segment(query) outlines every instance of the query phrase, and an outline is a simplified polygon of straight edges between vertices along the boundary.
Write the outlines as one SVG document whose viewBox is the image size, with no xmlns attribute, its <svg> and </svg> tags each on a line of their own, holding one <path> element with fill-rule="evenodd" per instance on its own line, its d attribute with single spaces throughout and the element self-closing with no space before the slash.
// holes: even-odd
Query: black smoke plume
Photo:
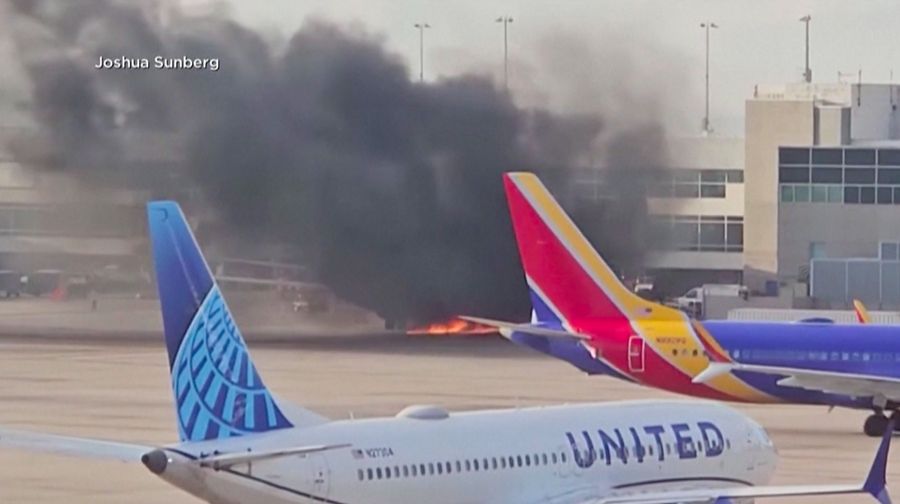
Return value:
<svg viewBox="0 0 900 504">
<path fill-rule="evenodd" d="M 221 15 L 188 15 L 164 3 L 142 5 L 111 0 L 53 1 L 11 1 L 13 33 L 25 71 L 33 84 L 31 104 L 51 148 L 49 169 L 63 170 L 88 183 L 150 188 L 159 196 L 178 196 L 185 186 L 196 187 L 243 242 L 285 241 L 339 296 L 374 310 L 386 318 L 421 322 L 466 313 L 518 318 L 527 313 L 528 303 L 502 191 L 501 172 L 512 170 L 540 171 L 564 194 L 573 169 L 587 165 L 602 124 L 596 116 L 567 116 L 520 108 L 488 78 L 465 75 L 423 84 L 411 81 L 405 63 L 374 37 L 321 21 L 307 22 L 282 48 L 274 49 L 261 35 Z M 638 269 L 645 244 L 639 231 L 647 213 L 643 206 L 645 178 L 628 176 L 630 168 L 654 166 L 658 159 L 633 158 L 629 141 L 609 144 L 614 166 L 608 171 L 612 196 L 600 208 L 607 217 L 591 214 L 596 205 L 572 207 L 600 244 L 614 244 L 606 256 L 625 268 Z M 220 70 L 94 70 L 99 57 L 153 58 L 157 56 L 219 58 Z M 160 131 L 177 139 L 161 154 L 172 166 L 136 162 L 133 151 L 149 148 L 142 139 Z"/>
</svg>

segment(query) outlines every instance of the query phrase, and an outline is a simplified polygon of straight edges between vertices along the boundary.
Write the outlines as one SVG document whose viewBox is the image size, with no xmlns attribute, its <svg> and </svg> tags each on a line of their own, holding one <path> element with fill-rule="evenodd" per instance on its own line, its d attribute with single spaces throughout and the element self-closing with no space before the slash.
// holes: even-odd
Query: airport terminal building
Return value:
<svg viewBox="0 0 900 504">
<path fill-rule="evenodd" d="M 804 306 L 843 308 L 855 297 L 881 309 L 900 309 L 900 123 L 897 110 L 900 86 L 879 84 L 794 84 L 766 87 L 758 86 L 746 103 L 744 139 L 708 137 L 669 140 L 670 177 L 647 203 L 658 220 L 669 223 L 678 239 L 650 255 L 648 266 L 653 271 L 695 278 L 694 284 L 740 281 L 759 294 L 789 296 Z"/>
</svg>

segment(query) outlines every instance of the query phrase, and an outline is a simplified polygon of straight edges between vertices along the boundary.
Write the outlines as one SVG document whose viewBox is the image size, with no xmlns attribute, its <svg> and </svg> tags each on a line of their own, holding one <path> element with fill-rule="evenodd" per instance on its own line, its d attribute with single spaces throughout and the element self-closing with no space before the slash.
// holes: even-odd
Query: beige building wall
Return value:
<svg viewBox="0 0 900 504">
<path fill-rule="evenodd" d="M 840 146 L 849 144 L 851 139 L 851 112 L 849 107 L 833 106 L 818 106 L 816 109 L 816 133 L 815 144 L 819 146 Z"/>
<path fill-rule="evenodd" d="M 705 137 L 670 137 L 666 142 L 668 162 L 671 168 L 718 169 L 742 169 L 744 164 L 744 157 L 743 138 Z"/>
<path fill-rule="evenodd" d="M 744 216 L 744 281 L 751 289 L 762 290 L 766 280 L 776 279 L 778 270 L 778 147 L 786 145 L 810 145 L 814 143 L 815 121 L 814 101 L 808 100 L 788 100 L 752 99 L 746 102 L 745 119 Z"/>
<path fill-rule="evenodd" d="M 852 137 L 857 141 L 899 139 L 900 133 L 900 86 L 888 84 L 866 84 L 862 85 L 849 85 L 851 97 L 849 104 L 851 109 L 853 128 Z"/>
</svg>

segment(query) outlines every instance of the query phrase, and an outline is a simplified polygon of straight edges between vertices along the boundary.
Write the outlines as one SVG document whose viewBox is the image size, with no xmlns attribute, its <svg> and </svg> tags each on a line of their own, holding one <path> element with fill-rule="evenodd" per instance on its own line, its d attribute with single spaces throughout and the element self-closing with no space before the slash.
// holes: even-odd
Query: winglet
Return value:
<svg viewBox="0 0 900 504">
<path fill-rule="evenodd" d="M 858 299 L 854 299 L 853 302 L 854 309 L 859 323 L 863 324 L 867 324 L 871 323 L 871 317 L 868 311 L 862 302 Z"/>
<path fill-rule="evenodd" d="M 891 417 L 887 424 L 886 428 L 867 477 L 863 485 L 863 489 L 874 497 L 882 504 L 892 504 L 886 488 L 886 468 L 890 446 L 897 420 L 897 413 L 895 412 Z"/>
</svg>

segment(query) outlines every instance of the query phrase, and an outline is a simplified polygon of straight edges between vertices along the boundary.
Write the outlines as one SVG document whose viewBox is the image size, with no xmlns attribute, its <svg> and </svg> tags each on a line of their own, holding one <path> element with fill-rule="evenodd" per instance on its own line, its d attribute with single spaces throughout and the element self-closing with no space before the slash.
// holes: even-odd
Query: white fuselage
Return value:
<svg viewBox="0 0 900 504">
<path fill-rule="evenodd" d="M 535 502 L 570 494 L 587 498 L 648 491 L 766 484 L 774 470 L 776 453 L 764 430 L 754 421 L 730 408 L 716 403 L 669 401 L 627 402 L 455 413 L 445 418 L 418 418 L 407 416 L 361 420 L 336 421 L 313 427 L 286 430 L 219 441 L 184 444 L 165 449 L 170 461 L 160 477 L 203 499 L 216 504 L 312 502 L 350 504 L 444 503 Z M 309 454 L 261 460 L 223 470 L 202 468 L 193 459 L 214 453 L 254 452 L 299 446 L 345 444 L 350 447 Z"/>
</svg>

